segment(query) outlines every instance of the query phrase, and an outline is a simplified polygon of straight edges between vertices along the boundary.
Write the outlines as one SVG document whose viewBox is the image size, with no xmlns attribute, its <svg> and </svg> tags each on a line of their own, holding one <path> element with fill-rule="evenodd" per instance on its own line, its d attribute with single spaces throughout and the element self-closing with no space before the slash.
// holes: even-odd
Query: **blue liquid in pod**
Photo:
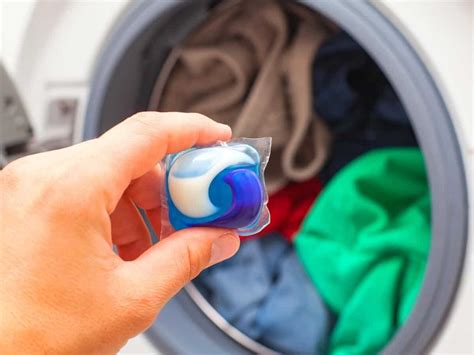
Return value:
<svg viewBox="0 0 474 355">
<path fill-rule="evenodd" d="M 213 204 L 217 207 L 218 211 L 211 215 L 200 218 L 192 218 L 183 214 L 175 207 L 168 191 L 168 201 L 170 222 L 175 230 L 196 226 L 210 226 L 232 228 L 236 229 L 248 227 L 257 222 L 263 203 L 263 188 L 260 179 L 259 165 L 241 164 L 243 165 L 234 165 L 223 170 L 213 179 L 209 187 L 209 198 Z"/>
</svg>

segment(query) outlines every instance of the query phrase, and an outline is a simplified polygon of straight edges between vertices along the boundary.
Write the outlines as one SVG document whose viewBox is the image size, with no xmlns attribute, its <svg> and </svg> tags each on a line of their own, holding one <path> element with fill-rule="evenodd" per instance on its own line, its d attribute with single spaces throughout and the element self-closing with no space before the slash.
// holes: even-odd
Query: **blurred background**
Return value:
<svg viewBox="0 0 474 355">
<path fill-rule="evenodd" d="M 131 340 L 122 353 L 267 353 L 364 354 L 473 353 L 472 235 L 473 220 L 472 203 L 474 143 L 473 118 L 473 6 L 471 1 L 339 1 L 151 0 L 147 1 L 69 0 L 22 1 L 4 0 L 0 3 L 1 34 L 0 71 L 0 167 L 21 156 L 66 146 L 95 137 L 135 112 L 146 110 L 199 112 L 231 125 L 236 136 L 273 136 L 271 160 L 265 173 L 272 223 L 256 236 L 242 238 L 242 248 L 234 258 L 203 273 L 172 300 L 147 333 Z"/>
</svg>

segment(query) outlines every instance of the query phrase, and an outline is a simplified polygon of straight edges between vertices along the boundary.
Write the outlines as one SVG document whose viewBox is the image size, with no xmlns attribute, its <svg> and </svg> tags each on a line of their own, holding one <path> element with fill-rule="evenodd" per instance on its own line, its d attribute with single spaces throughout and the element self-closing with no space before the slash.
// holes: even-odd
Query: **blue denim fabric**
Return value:
<svg viewBox="0 0 474 355">
<path fill-rule="evenodd" d="M 277 234 L 272 234 L 244 242 L 237 254 L 232 258 L 203 272 L 194 283 L 219 313 L 239 330 L 261 343 L 284 353 L 324 353 L 327 343 L 332 322 L 332 318 L 302 267 L 300 262 L 291 245 Z"/>
</svg>

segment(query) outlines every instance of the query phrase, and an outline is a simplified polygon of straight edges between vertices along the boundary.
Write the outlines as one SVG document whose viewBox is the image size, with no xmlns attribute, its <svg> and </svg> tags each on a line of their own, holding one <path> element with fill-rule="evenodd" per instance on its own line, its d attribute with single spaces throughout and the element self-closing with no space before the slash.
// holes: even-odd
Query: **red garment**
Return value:
<svg viewBox="0 0 474 355">
<path fill-rule="evenodd" d="M 322 182 L 317 178 L 312 179 L 301 183 L 291 183 L 269 197 L 268 206 L 270 212 L 271 218 L 270 224 L 255 236 L 247 237 L 243 237 L 242 240 L 247 240 L 264 235 L 271 232 L 278 232 L 288 241 L 292 242 L 296 233 L 299 229 L 302 222 L 322 188 Z"/>
</svg>

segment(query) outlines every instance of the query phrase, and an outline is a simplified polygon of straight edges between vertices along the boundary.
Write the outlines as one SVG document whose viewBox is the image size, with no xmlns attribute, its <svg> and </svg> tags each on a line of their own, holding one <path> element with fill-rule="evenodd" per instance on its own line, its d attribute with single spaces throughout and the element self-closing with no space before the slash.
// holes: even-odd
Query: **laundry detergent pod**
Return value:
<svg viewBox="0 0 474 355">
<path fill-rule="evenodd" d="M 213 146 L 194 148 L 175 154 L 167 156 L 165 160 L 165 182 L 163 204 L 162 234 L 166 235 L 175 230 L 199 226 L 218 227 L 235 229 L 242 236 L 255 234 L 263 229 L 271 220 L 266 205 L 268 198 L 265 188 L 263 173 L 269 157 L 271 145 L 271 138 L 261 138 L 255 139 L 241 138 L 230 142 L 219 142 Z"/>
</svg>

